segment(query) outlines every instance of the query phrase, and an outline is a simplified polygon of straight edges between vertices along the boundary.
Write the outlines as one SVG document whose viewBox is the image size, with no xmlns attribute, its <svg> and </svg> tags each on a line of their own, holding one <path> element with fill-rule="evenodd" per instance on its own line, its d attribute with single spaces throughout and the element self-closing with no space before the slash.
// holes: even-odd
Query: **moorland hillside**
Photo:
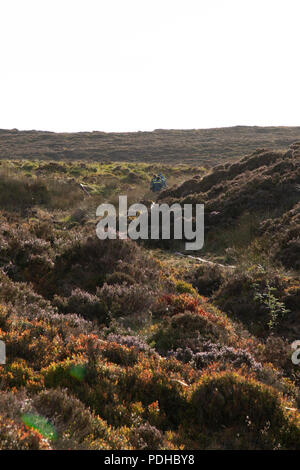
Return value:
<svg viewBox="0 0 300 470">
<path fill-rule="evenodd" d="M 102 161 L 121 161 L 179 163 L 183 162 L 187 164 L 213 166 L 219 163 L 238 158 L 259 148 L 267 147 L 276 150 L 285 148 L 300 139 L 300 127 L 279 127 L 237 126 L 225 128 L 185 130 L 156 130 L 152 132 L 135 132 L 113 133 L 97 132 L 59 133 L 36 131 L 0 130 L 0 159 L 20 159 L 76 160 L 80 159 Z"/>
<path fill-rule="evenodd" d="M 257 285 L 265 289 L 263 299 L 267 302 L 272 300 L 271 292 L 276 292 L 278 298 L 293 311 L 281 322 L 281 332 L 290 337 L 296 334 L 300 335 L 299 316 L 299 292 L 298 288 L 300 263 L 300 230 L 299 215 L 300 193 L 300 143 L 295 143 L 284 151 L 259 150 L 231 164 L 219 165 L 206 175 L 193 177 L 178 185 L 161 192 L 158 201 L 170 204 L 203 203 L 205 207 L 205 245 L 202 252 L 212 260 L 226 262 L 236 266 L 236 273 L 230 275 L 225 282 L 221 269 L 211 268 L 205 279 L 199 278 L 198 287 L 203 283 L 203 293 L 214 291 L 215 299 L 220 307 L 246 324 L 247 328 L 258 333 L 264 320 L 261 310 L 253 300 L 256 296 Z M 264 334 L 262 329 L 259 334 Z"/>
<path fill-rule="evenodd" d="M 243 214 L 251 212 L 252 218 L 261 219 L 278 217 L 294 207 L 300 199 L 300 143 L 295 143 L 288 150 L 278 151 L 261 149 L 233 163 L 221 164 L 217 166 L 210 172 L 202 177 L 196 175 L 181 184 L 165 190 L 159 195 L 159 201 L 171 203 L 177 202 L 181 204 L 188 203 L 204 203 L 207 219 L 206 228 L 210 230 L 220 227 L 224 228 L 233 225 Z"/>
<path fill-rule="evenodd" d="M 114 201 L 121 192 L 130 191 L 133 199 L 147 196 L 151 165 L 119 162 L 112 163 L 11 160 L 0 162 L 0 338 L 6 345 L 7 361 L 0 368 L 0 449 L 300 449 L 300 368 L 291 361 L 291 342 L 300 338 L 299 207 L 300 194 L 297 190 L 300 173 L 297 145 L 283 151 L 258 151 L 232 164 L 227 164 L 205 173 L 203 169 L 173 164 L 163 166 L 170 182 L 179 183 L 160 194 L 159 201 L 205 202 L 209 214 L 202 260 L 179 255 L 174 251 L 146 246 L 130 240 L 98 240 L 95 231 L 95 209 L 101 201 Z M 84 183 L 88 193 L 82 190 L 79 183 Z"/>
</svg>

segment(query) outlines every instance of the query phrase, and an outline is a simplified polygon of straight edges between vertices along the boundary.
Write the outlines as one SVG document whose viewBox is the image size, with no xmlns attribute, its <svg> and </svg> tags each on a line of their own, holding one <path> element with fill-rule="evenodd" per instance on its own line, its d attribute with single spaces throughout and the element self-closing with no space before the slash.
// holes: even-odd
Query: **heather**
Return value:
<svg viewBox="0 0 300 470">
<path fill-rule="evenodd" d="M 297 186 L 300 182 L 298 145 L 281 151 L 261 150 L 206 172 L 200 167 L 164 164 L 171 181 L 176 183 L 158 196 L 159 201 L 178 202 L 203 201 L 207 208 L 206 241 L 203 251 L 182 257 L 167 244 L 147 244 L 126 240 L 98 240 L 95 232 L 96 222 L 95 209 L 100 202 L 115 202 L 120 191 L 129 189 L 132 198 L 150 201 L 146 186 L 150 179 L 151 164 L 142 163 L 136 166 L 129 162 L 103 163 L 87 161 L 2 160 L 0 182 L 0 338 L 6 343 L 7 363 L 0 366 L 0 449 L 151 449 L 300 449 L 299 371 L 291 360 L 291 343 L 299 338 L 300 331 L 298 322 L 300 291 L 299 256 L 299 193 Z M 79 183 L 84 183 L 89 194 L 82 190 Z"/>
<path fill-rule="evenodd" d="M 42 160 L 51 162 L 47 167 L 52 170 L 54 166 L 63 174 L 64 169 L 60 164 L 60 160 L 67 160 L 72 164 L 78 160 L 107 162 L 111 161 L 124 162 L 140 162 L 149 161 L 161 165 L 162 161 L 171 164 L 184 161 L 186 163 L 196 165 L 200 164 L 210 167 L 224 161 L 235 160 L 240 156 L 260 148 L 284 149 L 300 138 L 300 132 L 299 127 L 280 127 L 237 126 L 225 128 L 178 130 L 157 129 L 152 132 L 96 132 L 60 133 L 36 131 L 0 130 L 0 159 L 13 159 L 18 158 L 30 160 L 26 165 L 29 169 L 32 165 L 31 161 Z"/>
</svg>

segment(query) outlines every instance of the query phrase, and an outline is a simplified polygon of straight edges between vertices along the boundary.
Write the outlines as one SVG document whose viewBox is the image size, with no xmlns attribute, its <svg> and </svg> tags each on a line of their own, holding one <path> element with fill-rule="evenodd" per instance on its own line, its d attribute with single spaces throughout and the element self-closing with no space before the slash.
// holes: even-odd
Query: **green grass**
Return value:
<svg viewBox="0 0 300 470">
<path fill-rule="evenodd" d="M 102 202 L 114 201 L 120 194 L 127 194 L 129 199 L 133 202 L 137 202 L 142 198 L 151 196 L 149 189 L 150 181 L 154 173 L 161 172 L 165 174 L 170 185 L 184 181 L 187 176 L 191 177 L 196 174 L 205 174 L 205 169 L 201 167 L 190 167 L 186 165 L 154 165 L 142 163 L 89 163 L 80 161 L 72 162 L 67 161 L 51 162 L 19 160 L 2 161 L 0 167 L 2 177 L 19 183 L 24 180 L 29 184 L 38 181 L 44 184 L 48 188 L 52 202 L 51 208 L 65 209 L 75 206 L 68 195 L 76 193 L 75 202 L 79 204 L 94 206 Z M 84 185 L 92 197 L 90 201 L 87 197 L 79 187 L 79 183 Z"/>
</svg>

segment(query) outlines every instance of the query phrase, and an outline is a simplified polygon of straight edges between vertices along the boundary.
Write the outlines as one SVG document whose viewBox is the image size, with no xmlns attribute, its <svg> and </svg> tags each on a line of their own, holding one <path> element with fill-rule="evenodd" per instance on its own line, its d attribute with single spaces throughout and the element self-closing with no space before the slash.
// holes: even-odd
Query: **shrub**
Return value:
<svg viewBox="0 0 300 470">
<path fill-rule="evenodd" d="M 71 447 L 74 449 L 88 448 L 88 443 L 84 441 L 91 435 L 97 436 L 99 434 L 99 423 L 97 419 L 84 405 L 81 401 L 71 395 L 65 390 L 58 389 L 56 390 L 48 390 L 40 392 L 33 400 L 33 406 L 41 415 L 47 418 L 52 422 L 57 434 L 56 440 L 53 444 L 56 449 L 67 449 Z"/>
<path fill-rule="evenodd" d="M 119 284 L 123 284 L 132 285 L 136 283 L 135 279 L 130 275 L 123 272 L 117 272 L 117 271 L 113 273 L 106 276 L 106 283 L 109 285 Z"/>
<path fill-rule="evenodd" d="M 80 224 L 84 224 L 87 220 L 87 217 L 88 215 L 86 210 L 79 208 L 77 208 L 71 215 L 71 220 L 75 222 Z"/>
<path fill-rule="evenodd" d="M 197 288 L 200 294 L 207 296 L 211 295 L 217 290 L 218 290 L 225 279 L 224 273 L 222 269 L 216 265 L 215 266 L 203 264 L 196 271 L 192 276 L 192 282 L 193 286 Z"/>
<path fill-rule="evenodd" d="M 97 288 L 103 285 L 107 276 L 115 272 L 122 272 L 133 277 L 138 282 L 146 285 L 153 284 L 159 285 L 160 279 L 160 275 L 157 264 L 143 253 L 145 252 L 130 240 L 99 240 L 95 235 L 82 241 L 75 240 L 68 244 L 61 254 L 56 258 L 53 273 L 49 276 L 47 288 L 50 294 L 70 295 L 72 289 L 78 288 L 95 294 Z M 129 281 L 128 277 L 125 278 Z"/>
<path fill-rule="evenodd" d="M 196 388 L 191 397 L 191 401 L 194 411 L 194 420 L 200 427 L 204 426 L 210 430 L 217 430 L 221 427 L 234 427 L 240 430 L 240 432 L 246 432 L 251 429 L 257 433 L 257 447 L 259 448 L 259 438 L 263 439 L 263 434 L 266 433 L 269 437 L 269 445 L 284 445 L 288 442 L 294 448 L 299 448 L 300 444 L 300 432 L 299 428 L 295 429 L 295 424 L 289 421 L 279 394 L 268 387 L 257 382 L 251 379 L 246 379 L 236 374 L 226 372 L 213 376 L 205 376 Z M 296 439 L 292 444 L 291 439 Z"/>
<path fill-rule="evenodd" d="M 148 311 L 155 302 L 154 292 L 148 287 L 143 285 L 137 284 L 129 286 L 125 285 L 109 285 L 105 283 L 102 288 L 97 290 L 97 296 L 107 312 L 116 317 L 125 316 L 136 314 L 140 315 Z"/>
<path fill-rule="evenodd" d="M 44 182 L 37 180 L 28 180 L 24 178 L 10 177 L 8 175 L 0 174 L 0 202 L 1 206 L 12 210 L 29 208 L 35 205 L 46 204 L 49 202 L 50 198 L 48 190 Z"/>
<path fill-rule="evenodd" d="M 189 294 L 193 295 L 197 295 L 197 291 L 194 289 L 192 285 L 184 281 L 178 280 L 180 281 L 176 281 L 176 291 L 180 294 L 188 293 Z"/>
<path fill-rule="evenodd" d="M 155 426 L 151 426 L 148 422 L 142 424 L 136 428 L 132 432 L 132 436 L 131 441 L 135 449 L 142 450 L 156 450 L 162 448 L 164 440 L 163 435 Z"/>
<path fill-rule="evenodd" d="M 11 363 L 7 365 L 6 369 L 0 369 L 0 378 L 2 382 L 3 387 L 8 388 L 12 388 L 14 387 L 18 388 L 27 387 L 28 390 L 40 390 L 43 386 L 43 380 L 40 374 L 36 372 L 25 363 L 27 362 L 23 360 L 19 360 Z"/>
<path fill-rule="evenodd" d="M 0 450 L 51 450 L 51 447 L 49 443 L 37 430 L 29 429 L 25 426 L 23 424 L 17 423 L 10 419 L 4 418 L 0 414 L 0 425 L 1 429 L 0 438 Z"/>
<path fill-rule="evenodd" d="M 80 357 L 72 360 L 68 359 L 67 360 L 50 364 L 47 368 L 42 369 L 42 373 L 44 377 L 45 386 L 51 388 L 55 388 L 59 386 L 62 388 L 68 388 L 74 392 L 78 390 L 78 385 L 85 379 L 88 363 L 87 365 L 87 361 Z"/>
<path fill-rule="evenodd" d="M 260 303 L 255 300 L 255 294 L 256 290 L 255 285 L 259 284 L 261 286 L 265 285 L 265 273 L 260 273 L 257 277 L 257 273 L 250 273 L 236 273 L 228 278 L 214 295 L 214 299 L 217 305 L 224 311 L 229 313 L 242 322 L 255 334 L 262 334 L 266 331 L 268 314 L 267 309 Z"/>
<path fill-rule="evenodd" d="M 130 348 L 133 347 L 139 351 L 140 352 L 149 352 L 154 353 L 155 351 L 149 347 L 149 346 L 142 338 L 138 336 L 126 335 L 122 335 L 111 333 L 106 337 L 107 341 L 116 343 L 127 346 Z"/>
<path fill-rule="evenodd" d="M 216 323 L 209 316 L 198 314 L 200 313 L 186 311 L 186 312 L 175 315 L 169 320 L 165 320 L 164 326 L 163 326 L 155 333 L 151 339 L 155 342 L 155 348 L 160 354 L 165 354 L 170 350 L 182 347 L 201 348 L 202 343 L 208 340 L 215 342 L 221 341 L 226 343 L 229 337 L 227 331 Z"/>
<path fill-rule="evenodd" d="M 72 291 L 71 295 L 67 298 L 63 298 L 56 296 L 53 303 L 59 308 L 59 310 L 65 313 L 76 313 L 81 315 L 85 318 L 95 320 L 100 323 L 108 324 L 109 320 L 109 316 L 108 311 L 98 297 L 82 290 L 78 288 Z"/>
<path fill-rule="evenodd" d="M 185 363 L 189 363 L 193 367 L 197 369 L 204 369 L 216 361 L 224 366 L 222 367 L 232 367 L 239 369 L 243 366 L 247 366 L 251 371 L 258 372 L 262 370 L 262 366 L 248 351 L 241 349 L 235 349 L 232 347 L 213 343 L 209 341 L 202 344 L 201 351 L 198 347 L 194 352 L 191 348 L 177 348 L 176 351 L 169 351 L 167 355 L 173 357 Z"/>
<path fill-rule="evenodd" d="M 101 354 L 109 361 L 122 366 L 132 366 L 137 363 L 139 358 L 138 352 L 135 348 L 131 348 L 112 342 L 110 342 L 105 345 L 106 346 L 101 348 Z"/>
<path fill-rule="evenodd" d="M 253 299 L 257 301 L 261 304 L 267 308 L 268 314 L 270 318 L 268 324 L 269 328 L 272 328 L 277 325 L 281 318 L 289 312 L 285 307 L 284 303 L 279 301 L 274 294 L 275 288 L 270 286 L 270 284 L 267 280 L 265 290 L 262 292 L 256 291 Z M 257 286 L 255 284 L 255 289 Z"/>
</svg>

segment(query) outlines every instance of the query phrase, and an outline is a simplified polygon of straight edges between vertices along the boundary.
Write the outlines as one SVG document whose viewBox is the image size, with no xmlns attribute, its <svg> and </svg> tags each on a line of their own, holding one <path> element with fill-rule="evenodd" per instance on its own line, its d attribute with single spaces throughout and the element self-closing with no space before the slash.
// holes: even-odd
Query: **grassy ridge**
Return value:
<svg viewBox="0 0 300 470">
<path fill-rule="evenodd" d="M 153 174 L 161 172 L 166 176 L 168 185 L 184 181 L 187 177 L 206 174 L 206 170 L 202 167 L 185 165 L 181 163 L 169 165 L 168 164 L 117 162 L 105 163 L 80 161 L 48 161 L 12 160 L 8 161 L 2 160 L 0 164 L 0 208 L 13 208 L 21 210 L 39 205 L 43 205 L 49 209 L 65 211 L 67 216 L 72 208 L 86 209 L 95 215 L 96 207 L 101 203 L 105 202 L 118 203 L 118 196 L 124 194 L 128 196 L 128 202 L 136 202 L 144 198 L 154 197 L 150 189 L 150 182 Z M 86 188 L 87 193 L 82 190 L 80 183 Z"/>
</svg>

